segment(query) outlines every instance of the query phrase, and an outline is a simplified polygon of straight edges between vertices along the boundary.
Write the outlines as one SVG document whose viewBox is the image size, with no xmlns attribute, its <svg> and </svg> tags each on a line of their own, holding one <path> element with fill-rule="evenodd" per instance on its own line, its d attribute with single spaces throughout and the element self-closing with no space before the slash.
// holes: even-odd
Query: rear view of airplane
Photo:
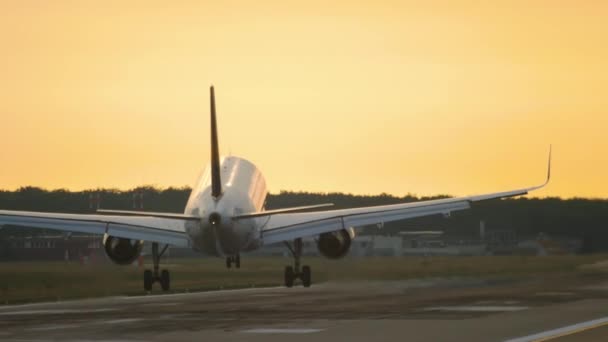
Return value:
<svg viewBox="0 0 608 342">
<path fill-rule="evenodd" d="M 306 287 L 311 286 L 311 267 L 301 266 L 302 237 L 316 237 L 318 251 L 327 258 L 337 259 L 346 255 L 355 236 L 355 227 L 437 214 L 449 215 L 451 212 L 470 208 L 473 202 L 524 195 L 531 191 L 544 187 L 550 180 L 551 156 L 550 152 L 546 182 L 539 186 L 482 195 L 379 206 L 334 210 L 309 211 L 332 205 L 327 204 L 272 210 L 263 210 L 267 193 L 265 179 L 253 163 L 238 157 L 220 157 L 219 153 L 214 88 L 210 87 L 211 123 L 211 163 L 202 174 L 192 191 L 183 214 L 109 210 L 100 210 L 95 214 L 67 214 L 0 210 L 0 226 L 7 225 L 77 232 L 102 235 L 105 252 L 114 263 L 121 265 L 131 264 L 140 254 L 145 240 L 152 243 L 153 270 L 144 270 L 144 289 L 150 292 L 154 282 L 159 282 L 163 290 L 167 291 L 170 287 L 170 276 L 167 270 L 159 271 L 160 259 L 169 245 L 190 248 L 206 254 L 225 258 L 227 267 L 240 267 L 240 253 L 257 249 L 266 244 L 284 242 L 292 254 L 294 263 L 284 269 L 284 285 L 291 288 L 297 278 Z"/>
</svg>

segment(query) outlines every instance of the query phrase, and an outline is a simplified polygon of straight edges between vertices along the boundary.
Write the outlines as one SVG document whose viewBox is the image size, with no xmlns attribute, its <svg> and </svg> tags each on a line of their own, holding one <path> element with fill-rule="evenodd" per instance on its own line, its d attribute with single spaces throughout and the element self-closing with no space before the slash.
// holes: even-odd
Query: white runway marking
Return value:
<svg viewBox="0 0 608 342">
<path fill-rule="evenodd" d="M 511 306 L 522 303 L 520 302 L 522 301 L 512 300 L 505 300 L 501 301 L 491 300 L 485 300 L 483 301 L 478 301 L 473 304 L 475 306 Z"/>
<path fill-rule="evenodd" d="M 287 290 L 287 288 L 280 286 L 273 287 L 264 287 L 237 289 L 191 292 L 168 294 L 155 294 L 132 296 L 113 296 L 72 300 L 52 302 L 46 302 L 11 305 L 0 305 L 0 315 L 7 310 L 20 309 L 30 307 L 52 307 L 85 304 L 90 305 L 94 305 L 97 303 L 103 303 L 102 305 L 106 305 L 105 303 L 127 300 L 130 301 L 161 301 L 166 299 L 184 297 L 184 298 L 202 296 L 219 296 L 227 294 L 234 294 L 254 292 L 262 292 L 268 290 Z"/>
<path fill-rule="evenodd" d="M 530 307 L 524 306 L 439 306 L 437 307 L 431 307 L 423 309 L 423 311 L 438 311 L 461 312 L 508 312 L 525 310 Z"/>
<path fill-rule="evenodd" d="M 101 324 L 118 324 L 131 323 L 141 321 L 144 319 L 136 318 L 127 318 L 125 319 L 121 319 L 109 320 L 98 322 Z"/>
<path fill-rule="evenodd" d="M 503 342 L 524 342 L 543 341 L 555 338 L 573 334 L 587 330 L 595 328 L 608 324 L 608 317 L 603 317 L 605 318 L 601 318 L 589 321 L 579 323 L 563 327 L 542 332 L 531 335 L 510 339 Z"/>
<path fill-rule="evenodd" d="M 212 296 L 228 294 L 235 294 L 251 292 L 262 292 L 268 290 L 277 290 L 281 289 L 285 290 L 288 288 L 281 286 L 274 287 L 267 287 L 251 288 L 239 289 L 219 290 L 183 293 L 165 294 L 134 296 L 110 297 L 107 299 L 116 299 L 137 301 L 138 300 L 152 300 L 174 298 L 178 297 L 199 296 Z"/>
<path fill-rule="evenodd" d="M 301 329 L 295 328 L 290 329 L 288 328 L 284 329 L 274 328 L 260 328 L 256 329 L 252 329 L 240 331 L 243 333 L 266 334 L 303 334 L 314 333 L 323 331 L 323 329 L 313 329 L 299 328 Z"/>
<path fill-rule="evenodd" d="M 81 328 L 85 326 L 95 325 L 100 324 L 120 324 L 131 323 L 141 321 L 144 319 L 136 318 L 127 318 L 125 319 L 106 320 L 100 321 L 94 321 L 84 322 L 80 324 L 65 324 L 45 325 L 29 329 L 32 331 L 46 331 L 68 329 Z"/>
<path fill-rule="evenodd" d="M 0 312 L 0 314 L 5 316 L 10 315 L 26 315 L 49 314 L 58 314 L 81 313 L 93 313 L 102 312 L 115 311 L 118 309 L 106 308 L 96 309 L 91 310 L 83 309 L 77 310 L 79 309 L 60 309 L 38 310 L 28 310 L 16 311 Z"/>
<path fill-rule="evenodd" d="M 159 316 L 161 317 L 159 318 L 165 320 L 179 319 L 183 319 L 191 315 L 189 314 L 167 314 Z"/>
<path fill-rule="evenodd" d="M 46 331 L 63 329 L 74 328 L 78 328 L 82 326 L 78 324 L 57 324 L 55 325 L 48 325 L 34 328 L 30 328 L 31 331 Z"/>
</svg>

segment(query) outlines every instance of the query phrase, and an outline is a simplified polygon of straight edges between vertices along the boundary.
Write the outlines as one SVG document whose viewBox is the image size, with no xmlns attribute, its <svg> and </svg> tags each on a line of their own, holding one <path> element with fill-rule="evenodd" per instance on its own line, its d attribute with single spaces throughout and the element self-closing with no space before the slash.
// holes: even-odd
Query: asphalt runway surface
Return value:
<svg viewBox="0 0 608 342">
<path fill-rule="evenodd" d="M 309 288 L 265 288 L 196 293 L 107 298 L 10 306 L 0 306 L 0 341 L 306 341 L 375 341 L 508 341 L 513 342 L 536 341 L 608 341 L 608 283 L 597 283 L 592 286 L 579 283 L 562 284 L 554 279 L 531 281 L 464 279 L 442 279 L 319 284 Z"/>
</svg>

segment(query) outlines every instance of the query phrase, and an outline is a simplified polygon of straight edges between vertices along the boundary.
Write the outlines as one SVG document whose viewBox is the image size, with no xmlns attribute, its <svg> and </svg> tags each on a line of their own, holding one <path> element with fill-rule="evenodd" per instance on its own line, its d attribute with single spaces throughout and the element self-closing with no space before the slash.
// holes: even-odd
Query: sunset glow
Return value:
<svg viewBox="0 0 608 342">
<path fill-rule="evenodd" d="M 465 195 L 531 186 L 544 181 L 549 144 L 554 144 L 553 182 L 535 196 L 608 197 L 608 41 L 608 1 L 374 1 L 307 1 L 297 5 L 282 1 L 132 1 L 25 1 L 0 1 L 0 115 L 3 137 L 0 152 L 0 190 L 29 185 L 76 190 L 99 187 L 130 188 L 148 183 L 162 187 L 191 185 L 209 159 L 209 85 L 215 85 L 222 154 L 240 155 L 256 164 L 265 175 L 269 190 L 336 191 L 367 194 Z"/>
</svg>

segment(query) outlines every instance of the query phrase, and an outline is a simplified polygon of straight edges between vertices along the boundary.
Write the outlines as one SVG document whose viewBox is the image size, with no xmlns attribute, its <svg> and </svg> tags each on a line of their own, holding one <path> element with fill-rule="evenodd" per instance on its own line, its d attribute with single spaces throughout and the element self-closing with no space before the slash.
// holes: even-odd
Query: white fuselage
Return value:
<svg viewBox="0 0 608 342">
<path fill-rule="evenodd" d="M 185 209 L 185 214 L 202 217 L 200 223 L 192 222 L 187 225 L 187 231 L 191 238 L 194 249 L 214 256 L 234 255 L 242 251 L 248 251 L 261 247 L 261 228 L 260 219 L 232 220 L 233 216 L 241 214 L 258 212 L 263 209 L 267 193 L 265 179 L 255 165 L 244 159 L 236 157 L 225 157 L 220 160 L 222 193 L 218 198 L 211 197 L 211 170 L 209 166 L 204 171 L 193 188 Z M 210 219 L 215 222 L 212 226 Z"/>
</svg>

